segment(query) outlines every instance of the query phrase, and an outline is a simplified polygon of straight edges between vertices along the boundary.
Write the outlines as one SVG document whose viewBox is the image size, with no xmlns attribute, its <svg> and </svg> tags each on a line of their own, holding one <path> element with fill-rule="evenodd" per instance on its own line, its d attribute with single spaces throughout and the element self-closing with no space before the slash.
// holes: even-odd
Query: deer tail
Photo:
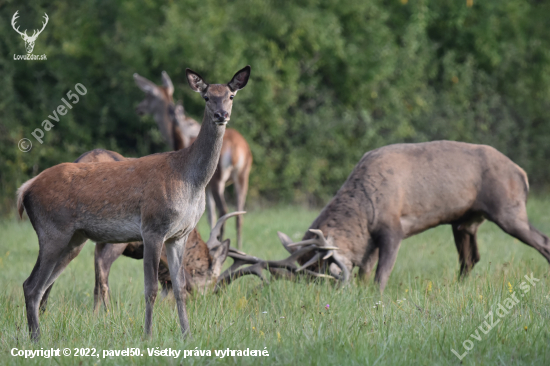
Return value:
<svg viewBox="0 0 550 366">
<path fill-rule="evenodd" d="M 25 209 L 23 201 L 28 190 L 29 189 L 36 178 L 37 177 L 34 177 L 23 184 L 17 191 L 17 205 L 19 216 L 21 219 Z"/>
</svg>

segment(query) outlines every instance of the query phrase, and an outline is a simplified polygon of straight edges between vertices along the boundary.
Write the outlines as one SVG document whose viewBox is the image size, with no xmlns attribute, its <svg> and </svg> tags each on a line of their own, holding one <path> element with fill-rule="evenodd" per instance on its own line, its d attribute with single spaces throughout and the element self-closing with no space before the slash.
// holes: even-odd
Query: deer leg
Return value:
<svg viewBox="0 0 550 366">
<path fill-rule="evenodd" d="M 48 299 L 52 288 L 54 284 L 53 282 L 47 289 L 44 294 L 41 300 L 40 305 L 40 314 L 42 314 L 46 311 Z"/>
<path fill-rule="evenodd" d="M 77 235 L 70 237 L 61 234 L 56 238 L 39 238 L 40 247 L 37 262 L 31 274 L 23 284 L 24 293 L 27 312 L 28 325 L 31 338 L 34 341 L 38 341 L 40 337 L 39 322 L 39 306 L 44 295 L 47 289 L 52 286 L 56 279 L 68 264 L 80 251 L 87 239 Z M 60 246 L 59 243 L 68 243 Z"/>
<path fill-rule="evenodd" d="M 124 251 L 129 243 L 121 244 L 97 243 L 95 249 L 94 259 L 95 275 L 94 300 L 94 313 L 99 313 L 100 304 L 103 303 L 106 310 L 109 306 L 110 290 L 108 280 L 110 269 L 113 263 Z"/>
<path fill-rule="evenodd" d="M 176 301 L 181 331 L 184 337 L 190 336 L 190 330 L 185 301 L 186 299 L 186 278 L 183 259 L 184 258 L 185 246 L 188 236 L 185 236 L 179 239 L 168 241 L 165 244 L 169 270 L 172 281 L 173 292 Z"/>
<path fill-rule="evenodd" d="M 168 263 L 167 255 L 165 246 L 164 245 L 161 253 L 161 257 L 159 265 L 158 278 L 162 288 L 161 295 L 161 300 L 167 297 L 172 289 L 172 284 L 169 270 Z"/>
<path fill-rule="evenodd" d="M 70 250 L 66 253 L 65 257 L 60 259 L 49 280 L 48 283 L 52 282 L 47 289 L 42 297 L 40 304 L 40 312 L 41 314 L 46 311 L 48 299 L 52 288 L 54 284 L 56 279 L 61 273 L 68 264 L 79 254 L 83 247 L 87 239 L 81 239 L 84 241 L 78 246 L 78 239 L 71 244 L 77 245 Z"/>
<path fill-rule="evenodd" d="M 209 183 L 206 188 L 206 198 L 207 214 L 208 223 L 211 230 L 213 228 L 215 224 L 217 219 L 216 214 L 216 206 L 213 194 L 213 189 L 212 184 Z"/>
<path fill-rule="evenodd" d="M 146 337 L 150 338 L 152 335 L 152 320 L 154 304 L 158 293 L 158 271 L 161 253 L 163 245 L 163 236 L 145 233 L 143 235 L 144 249 L 144 256 L 143 260 L 144 270 L 144 291 L 146 307 L 145 316 L 145 323 L 144 328 Z"/>
<path fill-rule="evenodd" d="M 495 222 L 502 230 L 526 244 L 534 248 L 550 262 L 550 239 L 531 225 L 528 219 L 525 205 L 521 205 L 518 209 L 517 205 L 514 209 L 502 210 L 500 214 L 490 219 Z"/>
<path fill-rule="evenodd" d="M 374 281 L 379 284 L 381 293 L 383 292 L 388 280 L 396 260 L 401 241 L 403 236 L 400 229 L 391 229 L 387 228 L 382 230 L 375 235 L 375 241 L 379 250 L 379 258 Z"/>
<path fill-rule="evenodd" d="M 248 179 L 250 170 L 249 168 L 239 174 L 234 174 L 236 175 L 233 179 L 235 185 L 235 189 L 237 201 L 237 211 L 244 211 L 248 188 Z M 237 240 L 237 246 L 240 251 L 242 248 L 242 223 L 243 219 L 242 215 L 237 215 L 236 218 Z"/>
<path fill-rule="evenodd" d="M 379 250 L 376 246 L 374 242 L 371 237 L 368 242 L 367 249 L 359 267 L 359 279 L 362 281 L 366 281 L 368 278 L 379 258 Z"/>
<path fill-rule="evenodd" d="M 477 231 L 479 226 L 478 222 L 470 225 L 466 224 L 453 223 L 452 226 L 453 234 L 459 257 L 460 269 L 460 277 L 465 277 L 479 260 L 480 258 L 477 243 Z"/>
<path fill-rule="evenodd" d="M 224 196 L 225 182 L 219 181 L 211 181 L 210 183 L 212 186 L 212 192 L 220 217 L 224 216 L 227 212 L 227 205 Z M 218 239 L 218 240 L 222 241 L 223 237 L 224 225 L 222 225 Z"/>
</svg>

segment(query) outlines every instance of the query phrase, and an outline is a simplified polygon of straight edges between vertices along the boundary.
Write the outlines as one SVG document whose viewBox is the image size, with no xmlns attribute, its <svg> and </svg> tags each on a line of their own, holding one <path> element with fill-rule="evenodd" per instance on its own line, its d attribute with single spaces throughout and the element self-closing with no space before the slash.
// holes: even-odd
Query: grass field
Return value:
<svg viewBox="0 0 550 366">
<path fill-rule="evenodd" d="M 262 287 L 259 280 L 250 276 L 239 279 L 218 295 L 193 295 L 187 300 L 193 340 L 182 341 L 174 300 L 157 301 L 155 308 L 153 338 L 147 341 L 142 339 L 144 310 L 142 261 L 120 258 L 113 266 L 110 277 L 113 307 L 95 317 L 92 312 L 94 279 L 93 260 L 94 245 L 90 242 L 59 278 L 52 291 L 47 312 L 40 318 L 42 338 L 38 346 L 29 341 L 22 286 L 36 261 L 38 249 L 36 235 L 29 222 L 6 219 L 0 222 L 0 307 L 0 364 L 53 364 L 69 365 L 92 364 L 118 365 L 127 364 L 235 364 L 456 365 L 550 365 L 550 292 L 549 265 L 539 253 L 507 235 L 490 222 L 482 225 L 478 237 L 481 259 L 467 280 L 457 280 L 458 261 L 450 227 L 443 226 L 404 241 L 387 287 L 382 297 L 373 284 L 354 281 L 343 289 L 326 280 L 317 283 L 276 281 Z M 319 212 L 293 206 L 253 210 L 245 216 L 243 249 L 249 254 L 272 259 L 283 258 L 286 254 L 275 233 L 282 230 L 297 241 Z M 26 359 L 10 355 L 12 348 L 33 349 L 95 348 L 101 357 L 64 357 Z M 532 198 L 527 206 L 532 223 L 543 232 L 550 234 L 550 198 Z M 212 356 L 179 358 L 148 356 L 147 348 L 148 349 L 211 350 Z M 213 350 L 228 349 L 234 350 L 251 349 L 269 351 L 269 357 L 216 357 Z M 138 347 L 145 356 L 102 358 L 102 350 L 120 350 Z M 519 302 L 501 319 L 495 313 L 498 305 L 511 296 L 514 291 Z M 499 322 L 486 334 L 476 331 L 490 311 Z M 531 272 L 540 281 L 525 294 L 519 286 Z M 460 362 L 451 349 L 462 355 L 465 351 L 463 344 L 471 349 Z M 229 221 L 228 236 L 234 238 L 234 221 Z M 204 237 L 209 232 L 203 219 L 199 227 Z"/>
</svg>

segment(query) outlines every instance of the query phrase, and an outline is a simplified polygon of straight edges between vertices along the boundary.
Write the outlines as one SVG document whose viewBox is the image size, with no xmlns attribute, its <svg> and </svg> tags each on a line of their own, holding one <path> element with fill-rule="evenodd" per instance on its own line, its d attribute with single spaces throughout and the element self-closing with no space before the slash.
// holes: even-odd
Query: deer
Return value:
<svg viewBox="0 0 550 366">
<path fill-rule="evenodd" d="M 246 212 L 232 212 L 221 217 L 213 228 L 207 241 L 205 242 L 196 228 L 192 230 L 187 242 L 184 260 L 184 267 L 188 274 L 187 292 L 197 291 L 203 293 L 215 283 L 221 272 L 221 268 L 227 257 L 230 245 L 229 238 L 220 243 L 218 237 L 222 226 L 226 220 L 234 216 L 243 214 Z M 106 310 L 109 306 L 110 291 L 108 279 L 111 267 L 115 260 L 122 255 L 136 259 L 143 259 L 143 241 L 118 244 L 98 243 L 95 248 L 94 258 L 95 276 L 94 299 L 94 313 L 98 312 L 102 302 Z M 75 160 L 75 163 L 85 163 L 107 161 L 119 161 L 128 159 L 116 152 L 102 149 L 96 149 L 85 153 Z M 172 289 L 171 280 L 168 268 L 168 262 L 165 248 L 163 248 L 160 258 L 158 276 L 159 282 L 162 286 L 161 297 L 166 297 Z M 51 289 L 51 285 L 42 299 L 41 311 L 45 311 L 47 296 Z"/>
<path fill-rule="evenodd" d="M 249 182 L 249 176 L 253 160 L 251 150 L 245 138 L 235 129 L 227 128 L 223 140 L 221 156 L 215 173 L 207 187 L 207 202 L 208 222 L 211 228 L 216 224 L 216 206 L 220 216 L 224 216 L 228 211 L 224 195 L 225 187 L 231 183 L 235 184 L 236 202 L 237 211 L 244 211 Z M 179 104 L 175 105 L 173 99 L 174 87 L 171 78 L 164 70 L 162 74 L 162 85 L 157 85 L 151 81 L 135 73 L 134 79 L 138 87 L 147 95 L 136 107 L 137 114 L 141 116 L 148 114 L 152 115 L 158 125 L 162 135 L 165 140 L 174 151 L 189 147 L 196 139 L 202 126 L 193 119 L 185 115 L 183 105 Z M 237 241 L 237 249 L 242 250 L 242 216 L 238 215 L 236 219 Z M 223 227 L 219 234 L 223 236 Z"/>
<path fill-rule="evenodd" d="M 47 13 L 42 17 L 46 20 L 41 24 L 43 24 L 42 29 L 38 30 L 34 30 L 32 36 L 27 36 L 27 29 L 23 32 L 19 31 L 19 25 L 16 29 L 16 20 L 19 16 L 17 10 L 12 18 L 11 24 L 13 29 L 22 37 L 25 43 L 25 47 L 28 54 L 32 53 L 34 48 L 35 42 L 37 38 L 42 32 L 45 28 L 47 24 L 49 19 Z"/>
<path fill-rule="evenodd" d="M 366 153 L 356 166 L 342 186 L 313 222 L 301 241 L 295 243 L 284 233 L 278 232 L 280 241 L 290 253 L 294 253 L 305 245 L 316 244 L 340 248 L 329 258 L 321 257 L 321 253 L 300 258 L 299 262 L 316 262 L 314 270 L 321 272 L 328 271 L 340 274 L 344 281 L 348 281 L 353 268 L 358 266 L 360 278 L 364 280 L 368 277 L 378 261 L 374 279 L 382 293 L 395 263 L 400 245 L 402 240 L 434 227 L 446 224 L 451 225 L 460 265 L 460 278 L 465 277 L 480 259 L 477 243 L 477 229 L 486 220 L 492 221 L 508 234 L 537 250 L 545 258 L 550 262 L 550 245 L 548 237 L 533 227 L 528 220 L 526 205 L 529 188 L 527 175 L 523 169 L 493 147 L 452 141 L 435 141 L 431 142 L 389 145 Z"/>
<path fill-rule="evenodd" d="M 165 247 L 177 308 L 181 332 L 184 338 L 191 335 L 185 302 L 186 296 L 186 278 L 184 268 L 184 251 L 187 239 L 205 210 L 205 189 L 217 167 L 226 125 L 230 119 L 234 96 L 248 84 L 251 67 L 247 66 L 237 72 L 228 84 L 209 84 L 196 72 L 186 68 L 187 80 L 192 90 L 199 93 L 206 102 L 201 130 L 195 142 L 187 149 L 150 155 L 141 158 L 110 162 L 82 163 L 64 163 L 48 168 L 22 185 L 18 190 L 17 204 L 19 216 L 25 211 L 38 236 L 39 250 L 37 261 L 30 275 L 23 284 L 29 331 L 32 341 L 38 341 L 40 337 L 39 318 L 39 304 L 45 292 L 62 272 L 72 259 L 77 256 L 88 239 L 98 243 L 124 243 L 143 240 L 144 289 L 145 305 L 144 333 L 149 339 L 152 335 L 152 322 L 153 310 L 158 291 L 158 269 L 163 246 Z"/>
</svg>

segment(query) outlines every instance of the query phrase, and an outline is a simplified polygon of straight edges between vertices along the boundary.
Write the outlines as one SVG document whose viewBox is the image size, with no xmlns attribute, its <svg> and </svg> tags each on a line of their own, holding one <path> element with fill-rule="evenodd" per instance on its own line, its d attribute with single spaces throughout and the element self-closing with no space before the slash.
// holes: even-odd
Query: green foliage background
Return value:
<svg viewBox="0 0 550 366">
<path fill-rule="evenodd" d="M 110 1 L 105 0 L 61 1 L 6 1 L 0 2 L 0 194 L 0 206 L 5 213 L 13 209 L 16 188 L 27 179 L 60 162 L 71 161 L 84 152 L 97 147 L 111 149 L 132 157 L 167 150 L 152 119 L 140 119 L 133 110 L 144 94 L 135 86 L 131 75 L 136 72 L 160 84 L 160 71 L 167 70 L 176 86 L 175 98 L 183 100 L 187 113 L 200 121 L 205 102 L 188 88 L 184 76 L 186 66 L 200 73 L 210 82 L 227 82 L 237 70 L 249 63 L 252 67 L 252 80 L 236 99 L 231 126 L 239 130 L 251 144 L 255 162 L 251 174 L 250 197 L 321 204 L 335 193 L 364 152 L 391 143 L 451 139 L 492 145 L 512 158 L 528 172 L 532 185 L 545 186 L 550 182 L 550 171 L 546 163 L 550 155 L 550 126 L 547 122 L 550 106 L 550 2 L 531 0 L 504 0 L 468 1 L 410 0 L 317 0 L 271 1 L 262 0 Z M 89 93 L 47 133 L 41 146 L 30 135 L 78 82 L 86 86 Z M 25 54 L 23 41 L 9 24 L 15 11 L 19 9 L 21 30 L 39 28 L 44 11 L 49 15 L 49 23 L 36 42 L 34 54 L 47 54 L 47 61 L 13 61 L 13 54 Z M 27 136 L 35 145 L 29 153 L 21 153 L 16 142 Z"/>
</svg>

